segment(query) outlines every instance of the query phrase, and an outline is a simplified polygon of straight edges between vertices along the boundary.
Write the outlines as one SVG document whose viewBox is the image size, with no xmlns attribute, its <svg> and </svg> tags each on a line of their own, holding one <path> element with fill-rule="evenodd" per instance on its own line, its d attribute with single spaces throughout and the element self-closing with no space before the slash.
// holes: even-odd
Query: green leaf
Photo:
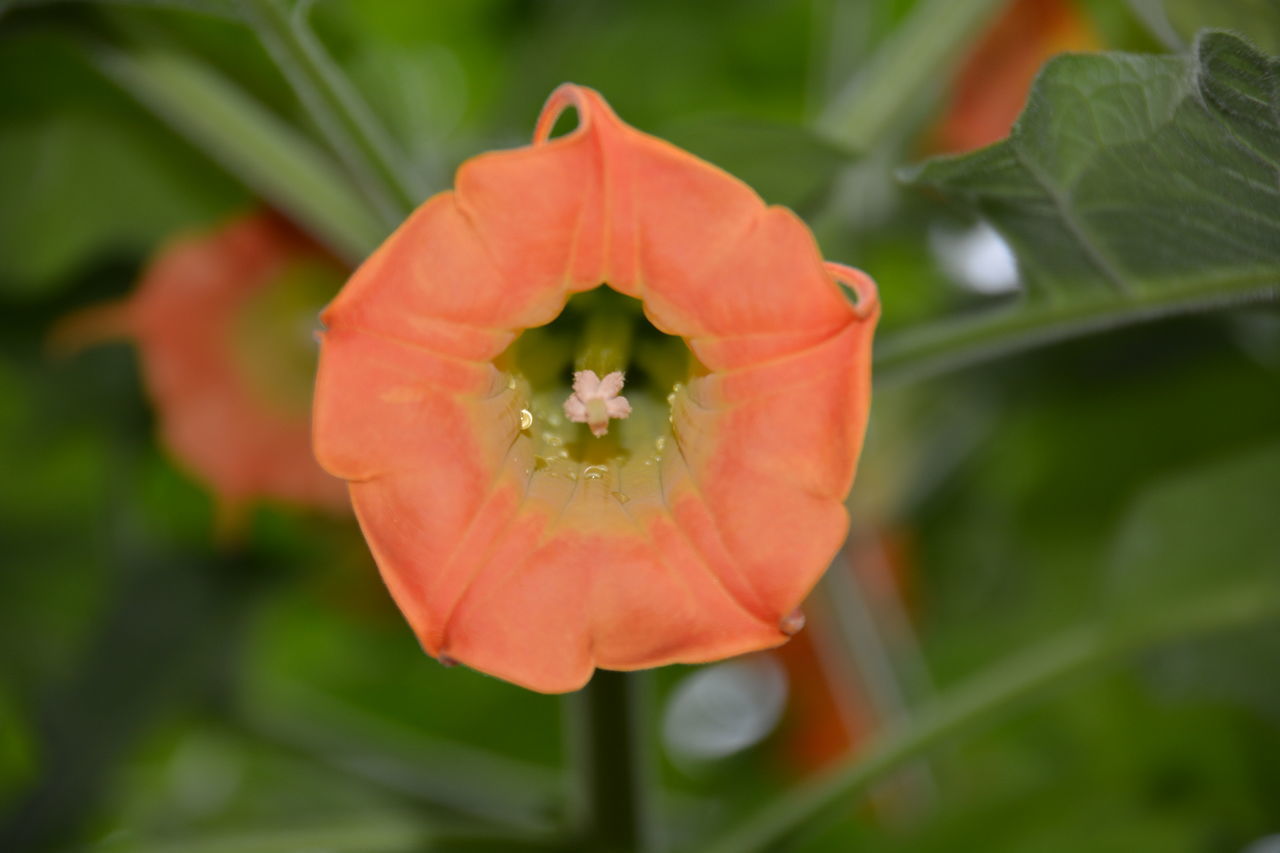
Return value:
<svg viewBox="0 0 1280 853">
<path fill-rule="evenodd" d="M 1029 293 L 1011 309 L 918 330 L 886 341 L 877 364 L 885 371 L 937 371 L 1087 331 L 1160 316 L 1280 296 L 1280 65 L 1232 35 L 1213 31 L 1199 38 L 1192 56 L 1070 55 L 1051 61 L 1038 80 L 1025 111 L 1008 140 L 966 156 L 934 159 L 903 176 L 914 186 L 934 189 L 991 221 L 1015 249 Z"/>
</svg>

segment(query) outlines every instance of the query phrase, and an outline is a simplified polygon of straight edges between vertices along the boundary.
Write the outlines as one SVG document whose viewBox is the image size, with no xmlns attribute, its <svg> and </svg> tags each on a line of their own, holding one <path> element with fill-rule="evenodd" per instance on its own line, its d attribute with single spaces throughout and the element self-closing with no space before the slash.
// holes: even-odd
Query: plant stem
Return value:
<svg viewBox="0 0 1280 853">
<path fill-rule="evenodd" d="M 242 8 L 263 44 L 336 154 L 348 168 L 389 226 L 397 226 L 421 200 L 424 194 L 412 177 L 409 166 L 373 112 L 303 21 L 290 16 L 277 0 L 242 0 Z"/>
<path fill-rule="evenodd" d="M 572 748 L 576 772 L 577 831 L 582 847 L 595 853 L 641 853 L 649 848 L 648 825 L 648 777 L 646 741 L 643 730 L 647 697 L 647 674 L 598 670 L 589 685 L 566 699 L 570 730 L 566 734 Z"/>
<path fill-rule="evenodd" d="M 849 801 L 874 783 L 944 741 L 992 722 L 1022 702 L 1037 698 L 1070 677 L 1086 671 L 1095 672 L 1118 659 L 1184 636 L 1252 624 L 1280 613 L 1280 592 L 1272 581 L 1238 583 L 1185 604 L 1154 612 L 1144 619 L 1121 625 L 1111 620 L 1077 627 L 991 668 L 921 709 L 901 727 L 886 731 L 856 757 L 795 788 L 720 837 L 697 848 L 700 853 L 748 853 L 769 848 L 799 830 L 802 825 Z"/>
<path fill-rule="evenodd" d="M 877 382 L 913 380 L 927 378 L 1024 350 L 1120 326 L 1186 313 L 1260 301 L 1280 300 L 1280 289 L 1273 275 L 1261 274 L 1254 276 L 1243 275 L 1228 279 L 1207 277 L 1122 296 L 1066 300 L 1011 307 L 968 318 L 943 320 L 892 333 L 880 341 L 873 360 Z"/>
</svg>

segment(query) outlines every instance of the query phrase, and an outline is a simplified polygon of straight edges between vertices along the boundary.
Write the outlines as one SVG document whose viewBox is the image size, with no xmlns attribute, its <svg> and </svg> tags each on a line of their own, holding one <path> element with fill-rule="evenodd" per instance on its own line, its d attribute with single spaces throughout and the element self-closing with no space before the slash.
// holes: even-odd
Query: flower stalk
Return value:
<svg viewBox="0 0 1280 853">
<path fill-rule="evenodd" d="M 648 673 L 599 670 L 583 689 L 566 697 L 566 733 L 575 788 L 571 800 L 576 806 L 572 817 L 581 848 L 604 853 L 641 853 L 651 849 L 648 750 L 644 724 L 648 693 Z"/>
</svg>

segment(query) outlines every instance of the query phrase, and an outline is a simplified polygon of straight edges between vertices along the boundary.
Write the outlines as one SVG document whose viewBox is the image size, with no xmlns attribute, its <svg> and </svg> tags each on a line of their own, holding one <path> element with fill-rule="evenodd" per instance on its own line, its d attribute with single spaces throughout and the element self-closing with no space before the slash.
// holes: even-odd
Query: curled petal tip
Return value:
<svg viewBox="0 0 1280 853">
<path fill-rule="evenodd" d="M 824 266 L 831 277 L 838 283 L 848 288 L 856 298 L 854 309 L 859 318 L 864 319 L 870 318 L 878 312 L 879 304 L 878 290 L 873 279 L 863 271 L 847 265 L 834 262 L 825 262 Z"/>
</svg>

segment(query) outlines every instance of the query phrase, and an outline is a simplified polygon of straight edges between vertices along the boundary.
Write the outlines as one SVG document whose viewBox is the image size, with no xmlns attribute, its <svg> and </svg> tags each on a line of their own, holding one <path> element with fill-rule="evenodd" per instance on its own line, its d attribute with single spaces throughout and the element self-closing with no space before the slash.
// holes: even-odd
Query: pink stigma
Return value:
<svg viewBox="0 0 1280 853">
<path fill-rule="evenodd" d="M 620 395 L 624 382 L 623 372 L 614 371 L 601 378 L 592 370 L 575 371 L 573 382 L 573 392 L 564 403 L 565 416 L 572 422 L 588 424 L 594 436 L 601 437 L 607 433 L 609 420 L 613 418 L 624 419 L 631 414 L 631 407 L 627 399 Z"/>
</svg>

